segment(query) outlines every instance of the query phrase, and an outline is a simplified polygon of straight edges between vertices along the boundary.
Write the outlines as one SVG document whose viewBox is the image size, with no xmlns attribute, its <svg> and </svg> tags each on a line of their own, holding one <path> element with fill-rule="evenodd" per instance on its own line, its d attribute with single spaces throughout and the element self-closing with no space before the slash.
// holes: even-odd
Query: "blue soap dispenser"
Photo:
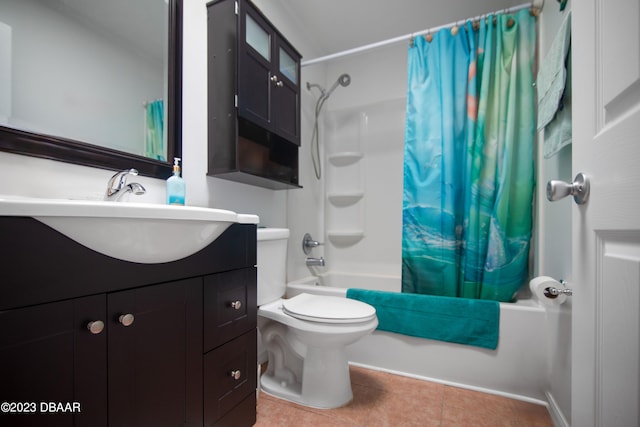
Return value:
<svg viewBox="0 0 640 427">
<path fill-rule="evenodd" d="M 184 179 L 180 175 L 181 169 L 179 163 L 181 159 L 176 157 L 174 158 L 173 175 L 167 179 L 166 188 L 166 203 L 170 205 L 185 205 L 185 201 L 186 187 Z"/>
</svg>

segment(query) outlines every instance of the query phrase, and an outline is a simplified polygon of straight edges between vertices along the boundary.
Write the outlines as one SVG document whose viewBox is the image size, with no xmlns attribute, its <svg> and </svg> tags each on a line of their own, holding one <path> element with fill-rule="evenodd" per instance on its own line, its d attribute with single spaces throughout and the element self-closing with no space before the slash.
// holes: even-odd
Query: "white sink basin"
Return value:
<svg viewBox="0 0 640 427">
<path fill-rule="evenodd" d="M 122 260 L 140 263 L 160 263 L 178 260 L 198 252 L 212 242 L 234 222 L 251 222 L 258 217 L 237 214 L 231 211 L 198 207 L 95 201 L 28 198 L 0 195 L 0 216 L 25 216 L 32 217 L 79 243 L 97 252 Z"/>
</svg>

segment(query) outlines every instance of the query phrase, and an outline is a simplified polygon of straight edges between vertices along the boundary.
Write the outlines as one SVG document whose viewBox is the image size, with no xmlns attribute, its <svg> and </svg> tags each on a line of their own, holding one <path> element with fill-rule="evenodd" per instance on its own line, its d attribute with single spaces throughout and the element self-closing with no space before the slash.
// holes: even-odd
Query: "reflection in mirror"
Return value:
<svg viewBox="0 0 640 427">
<path fill-rule="evenodd" d="M 110 169 L 137 168 L 142 174 L 164 178 L 170 174 L 170 159 L 180 155 L 181 35 L 181 0 L 0 0 L 0 149 L 8 151 Z"/>
</svg>

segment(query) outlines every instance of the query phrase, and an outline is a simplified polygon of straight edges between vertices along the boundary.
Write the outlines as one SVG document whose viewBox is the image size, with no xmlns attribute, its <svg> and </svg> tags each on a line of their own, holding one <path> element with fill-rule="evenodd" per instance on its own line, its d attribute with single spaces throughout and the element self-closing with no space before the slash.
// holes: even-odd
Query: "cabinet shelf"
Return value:
<svg viewBox="0 0 640 427">
<path fill-rule="evenodd" d="M 363 192 L 353 192 L 351 193 L 331 193 L 327 196 L 329 201 L 335 206 L 339 206 L 340 207 L 353 205 L 363 198 L 364 194 Z"/>
<path fill-rule="evenodd" d="M 363 153 L 359 152 L 343 152 L 339 153 L 336 153 L 329 156 L 329 162 L 335 166 L 347 166 L 353 164 L 357 162 L 363 158 Z"/>
</svg>

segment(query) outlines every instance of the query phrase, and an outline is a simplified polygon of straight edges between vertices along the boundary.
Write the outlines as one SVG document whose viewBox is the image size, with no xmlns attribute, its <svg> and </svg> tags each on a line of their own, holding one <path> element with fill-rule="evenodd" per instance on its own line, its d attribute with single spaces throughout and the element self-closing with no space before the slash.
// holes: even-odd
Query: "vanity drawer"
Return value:
<svg viewBox="0 0 640 427">
<path fill-rule="evenodd" d="M 257 328 L 204 355 L 204 410 L 205 426 L 210 426 L 253 393 L 254 397 L 257 386 Z"/>
<path fill-rule="evenodd" d="M 248 331 L 256 328 L 257 306 L 256 267 L 249 268 L 206 276 L 204 280 L 204 352 L 209 351 Z"/>
</svg>

